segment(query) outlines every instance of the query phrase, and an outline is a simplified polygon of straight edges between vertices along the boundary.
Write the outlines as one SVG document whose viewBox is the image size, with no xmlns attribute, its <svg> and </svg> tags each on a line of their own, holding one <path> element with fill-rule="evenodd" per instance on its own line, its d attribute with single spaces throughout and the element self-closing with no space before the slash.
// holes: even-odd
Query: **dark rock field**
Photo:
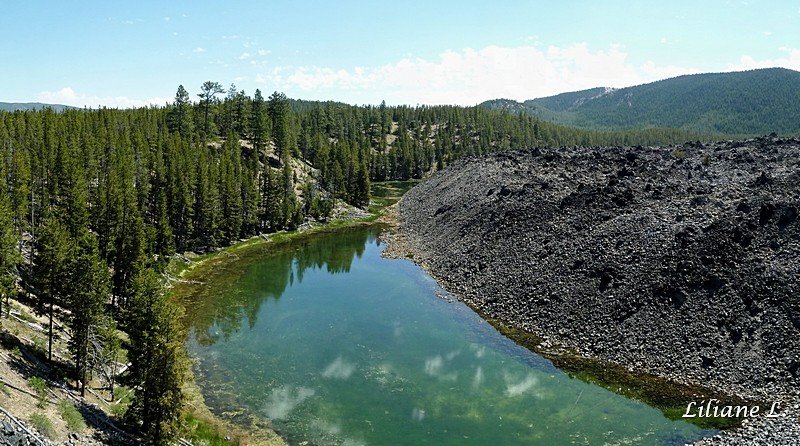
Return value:
<svg viewBox="0 0 800 446">
<path fill-rule="evenodd" d="M 681 146 L 536 149 L 506 152 L 457 161 L 407 193 L 399 204 L 399 227 L 416 261 L 428 269 L 444 287 L 487 316 L 498 319 L 543 338 L 543 348 L 572 348 L 582 355 L 608 360 L 629 368 L 686 383 L 698 384 L 759 401 L 779 401 L 784 409 L 780 418 L 750 418 L 744 427 L 702 444 L 800 444 L 799 411 L 800 381 L 800 139 L 761 138 L 747 141 L 685 144 Z"/>
</svg>

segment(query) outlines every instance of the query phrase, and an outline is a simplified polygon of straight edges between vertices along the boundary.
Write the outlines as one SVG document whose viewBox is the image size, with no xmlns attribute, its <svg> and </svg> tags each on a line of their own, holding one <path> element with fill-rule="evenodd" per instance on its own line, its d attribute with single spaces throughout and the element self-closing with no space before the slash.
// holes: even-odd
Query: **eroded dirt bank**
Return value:
<svg viewBox="0 0 800 446">
<path fill-rule="evenodd" d="M 407 193 L 400 203 L 398 218 L 406 249 L 449 290 L 488 316 L 498 318 L 544 338 L 544 344 L 576 348 L 581 354 L 610 360 L 630 368 L 686 382 L 704 385 L 763 401 L 780 401 L 784 417 L 750 419 L 743 429 L 709 441 L 714 444 L 738 444 L 743 436 L 773 444 L 800 444 L 797 403 L 800 399 L 800 168 L 800 140 L 764 139 L 664 147 L 568 148 L 509 152 L 456 162 Z"/>
</svg>

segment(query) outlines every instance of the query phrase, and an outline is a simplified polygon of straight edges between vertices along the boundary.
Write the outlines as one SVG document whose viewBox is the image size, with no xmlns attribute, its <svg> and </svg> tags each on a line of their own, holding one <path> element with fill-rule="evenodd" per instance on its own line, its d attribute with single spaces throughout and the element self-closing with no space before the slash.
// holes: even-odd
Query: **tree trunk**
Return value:
<svg viewBox="0 0 800 446">
<path fill-rule="evenodd" d="M 54 304 L 51 300 L 49 308 L 49 327 L 48 350 L 48 361 L 52 363 L 52 355 L 53 333 L 53 322 Z"/>
</svg>

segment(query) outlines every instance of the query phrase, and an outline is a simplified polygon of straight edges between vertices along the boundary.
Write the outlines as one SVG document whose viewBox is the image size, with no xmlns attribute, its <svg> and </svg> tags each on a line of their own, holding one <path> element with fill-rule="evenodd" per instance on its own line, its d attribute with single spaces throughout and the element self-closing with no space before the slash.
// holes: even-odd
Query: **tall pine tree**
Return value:
<svg viewBox="0 0 800 446">
<path fill-rule="evenodd" d="M 76 248 L 76 255 L 70 261 L 70 275 L 67 295 L 70 314 L 69 321 L 72 337 L 69 343 L 69 348 L 76 366 L 76 380 L 82 396 L 85 396 L 88 373 L 95 366 L 91 362 L 91 346 L 90 342 L 97 333 L 102 319 L 104 307 L 110 292 L 110 275 L 108 267 L 99 254 L 95 237 L 87 231 L 79 238 Z"/>
<path fill-rule="evenodd" d="M 131 362 L 128 378 L 131 385 L 137 389 L 127 415 L 141 427 L 142 436 L 149 445 L 167 445 L 177 435 L 184 396 L 181 388 L 187 373 L 187 362 L 183 348 L 183 341 L 177 309 L 168 302 L 157 274 L 149 268 L 141 272 L 136 281 L 136 292 L 126 315 L 126 325 L 130 340 L 130 344 L 128 356 Z"/>
<path fill-rule="evenodd" d="M 11 205 L 11 201 L 6 189 L 5 173 L 2 169 L 3 165 L 0 161 L 0 316 L 2 316 L 2 302 L 4 298 L 7 304 L 10 296 L 14 291 L 16 278 L 16 271 L 17 265 L 21 260 L 21 256 L 17 249 L 17 244 L 18 240 L 16 231 L 14 229 L 14 213 Z"/>
<path fill-rule="evenodd" d="M 34 284 L 38 293 L 37 310 L 48 316 L 48 359 L 52 361 L 53 331 L 53 320 L 57 306 L 65 306 L 69 291 L 70 280 L 70 264 L 74 251 L 74 245 L 65 227 L 55 217 L 49 217 L 37 237 L 36 244 L 36 254 L 33 271 Z"/>
</svg>

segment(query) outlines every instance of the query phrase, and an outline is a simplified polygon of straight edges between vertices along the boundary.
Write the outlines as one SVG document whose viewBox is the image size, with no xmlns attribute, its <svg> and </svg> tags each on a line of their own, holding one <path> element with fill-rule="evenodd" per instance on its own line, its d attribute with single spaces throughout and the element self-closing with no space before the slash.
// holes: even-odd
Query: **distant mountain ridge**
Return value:
<svg viewBox="0 0 800 446">
<path fill-rule="evenodd" d="M 492 109 L 504 109 L 516 112 L 521 111 L 558 124 L 598 130 L 624 130 L 648 128 L 674 128 L 731 135 L 800 134 L 800 72 L 781 68 L 771 68 L 740 72 L 687 75 L 631 87 L 615 89 L 601 87 L 520 102 L 504 99 L 486 101 L 480 105 Z"/>
<path fill-rule="evenodd" d="M 7 111 L 11 112 L 16 111 L 37 110 L 45 108 L 51 108 L 55 111 L 59 112 L 68 109 L 73 109 L 77 107 L 75 107 L 59 104 L 48 104 L 35 102 L 33 103 L 16 103 L 0 102 L 0 111 Z"/>
</svg>

